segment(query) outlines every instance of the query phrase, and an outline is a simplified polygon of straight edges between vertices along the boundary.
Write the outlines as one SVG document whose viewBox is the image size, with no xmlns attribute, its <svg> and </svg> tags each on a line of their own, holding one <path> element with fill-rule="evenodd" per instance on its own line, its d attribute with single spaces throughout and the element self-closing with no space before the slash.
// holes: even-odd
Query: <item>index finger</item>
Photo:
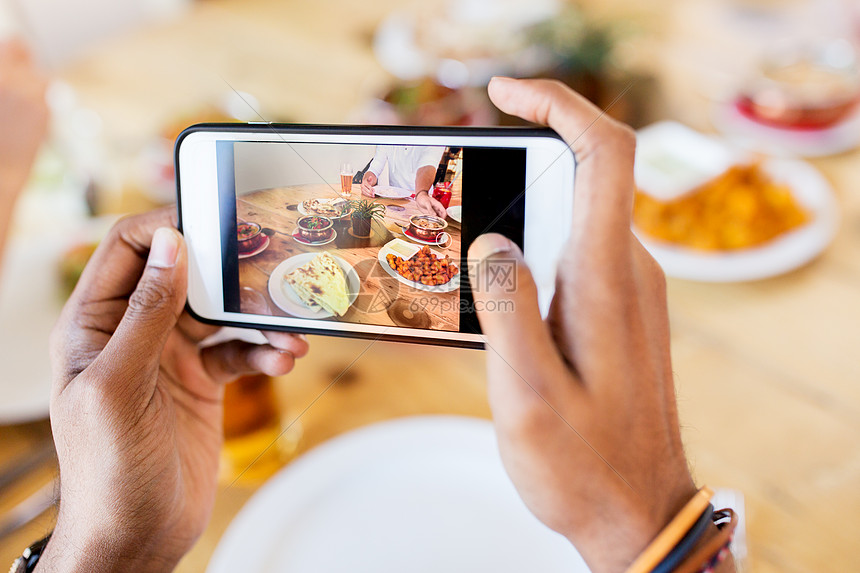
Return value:
<svg viewBox="0 0 860 573">
<path fill-rule="evenodd" d="M 125 297 L 134 292 L 145 266 L 153 235 L 159 227 L 176 227 L 177 215 L 175 208 L 166 208 L 139 215 L 123 218 L 114 225 L 94 253 L 81 276 L 72 296 L 75 301 L 95 302 Z"/>
<path fill-rule="evenodd" d="M 601 250 L 614 243 L 622 245 L 621 235 L 629 232 L 634 191 L 633 166 L 635 147 L 635 135 L 628 127 L 615 121 L 587 100 L 560 82 L 548 80 L 516 80 L 508 78 L 493 78 L 488 87 L 488 92 L 494 104 L 504 112 L 555 129 L 567 142 L 576 156 L 576 192 L 574 200 L 574 236 L 590 237 Z"/>
</svg>

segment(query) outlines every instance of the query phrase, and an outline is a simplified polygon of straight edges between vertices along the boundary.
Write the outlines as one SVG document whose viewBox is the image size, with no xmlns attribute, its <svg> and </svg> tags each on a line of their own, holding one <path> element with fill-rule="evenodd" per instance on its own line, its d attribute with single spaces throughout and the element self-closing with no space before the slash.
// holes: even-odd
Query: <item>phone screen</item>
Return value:
<svg viewBox="0 0 860 573">
<path fill-rule="evenodd" d="M 216 142 L 224 312 L 452 332 L 479 333 L 469 286 L 467 251 L 472 241 L 483 232 L 500 232 L 522 246 L 525 210 L 526 148 L 343 144 L 278 141 L 229 141 Z"/>
</svg>

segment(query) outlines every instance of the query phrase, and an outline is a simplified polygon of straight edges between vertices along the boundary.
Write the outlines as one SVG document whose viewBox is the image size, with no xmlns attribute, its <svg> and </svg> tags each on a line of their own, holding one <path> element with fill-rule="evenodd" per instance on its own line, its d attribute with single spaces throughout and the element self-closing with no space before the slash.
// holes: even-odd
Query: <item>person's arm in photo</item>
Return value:
<svg viewBox="0 0 860 573">
<path fill-rule="evenodd" d="M 377 146 L 376 152 L 367 170 L 363 176 L 361 186 L 361 194 L 370 198 L 375 196 L 373 189 L 378 183 L 378 178 L 387 161 L 387 154 L 385 146 Z"/>
<path fill-rule="evenodd" d="M 421 211 L 427 214 L 439 216 L 444 219 L 446 216 L 446 209 L 441 203 L 430 195 L 430 190 L 433 186 L 438 166 L 445 148 L 433 147 L 427 147 L 424 151 L 420 159 L 420 167 L 416 170 L 415 191 L 415 199 L 418 206 Z"/>
<path fill-rule="evenodd" d="M 436 173 L 436 167 L 428 166 L 422 166 L 416 171 L 415 186 L 415 191 L 416 195 L 423 192 L 428 193 L 432 186 L 433 186 Z"/>
<path fill-rule="evenodd" d="M 47 133 L 49 113 L 45 100 L 47 80 L 35 67 L 25 46 L 19 41 L 0 42 L 0 127 L 0 204 L 0 262 L 11 223 L 14 206 L 28 179 L 38 151 Z"/>
</svg>

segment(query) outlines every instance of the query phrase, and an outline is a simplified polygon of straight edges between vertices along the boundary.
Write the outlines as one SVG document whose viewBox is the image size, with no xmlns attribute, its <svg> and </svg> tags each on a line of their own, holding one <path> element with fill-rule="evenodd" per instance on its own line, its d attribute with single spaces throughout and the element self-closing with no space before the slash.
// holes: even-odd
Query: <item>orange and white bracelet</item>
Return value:
<svg viewBox="0 0 860 573">
<path fill-rule="evenodd" d="M 626 573 L 651 573 L 661 562 L 684 537 L 709 507 L 713 492 L 710 488 L 704 485 L 669 523 L 640 554 L 628 568 Z"/>
</svg>

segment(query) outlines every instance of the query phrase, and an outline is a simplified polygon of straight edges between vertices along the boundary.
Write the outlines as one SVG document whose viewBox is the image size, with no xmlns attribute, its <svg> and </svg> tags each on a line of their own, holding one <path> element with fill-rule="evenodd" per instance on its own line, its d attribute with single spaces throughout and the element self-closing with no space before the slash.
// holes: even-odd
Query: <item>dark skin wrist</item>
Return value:
<svg viewBox="0 0 860 573">
<path fill-rule="evenodd" d="M 149 531 L 143 531 L 139 524 L 131 523 L 104 528 L 91 528 L 84 524 L 67 520 L 61 508 L 57 525 L 36 569 L 37 573 L 64 573 L 81 572 L 96 573 L 118 571 L 133 571 L 145 573 L 159 573 L 173 571 L 185 551 L 178 548 L 171 548 L 171 543 L 166 540 L 160 540 Z"/>
<path fill-rule="evenodd" d="M 574 544 L 589 564 L 592 571 L 598 573 L 623 572 L 668 524 L 696 493 L 697 489 L 690 483 L 677 488 L 676 493 L 672 495 L 673 502 L 666 504 L 661 500 L 659 504 L 646 502 L 650 500 L 630 498 L 630 508 L 616 506 L 615 510 L 607 508 L 603 519 L 595 520 L 585 537 L 579 532 L 564 535 Z"/>
</svg>

